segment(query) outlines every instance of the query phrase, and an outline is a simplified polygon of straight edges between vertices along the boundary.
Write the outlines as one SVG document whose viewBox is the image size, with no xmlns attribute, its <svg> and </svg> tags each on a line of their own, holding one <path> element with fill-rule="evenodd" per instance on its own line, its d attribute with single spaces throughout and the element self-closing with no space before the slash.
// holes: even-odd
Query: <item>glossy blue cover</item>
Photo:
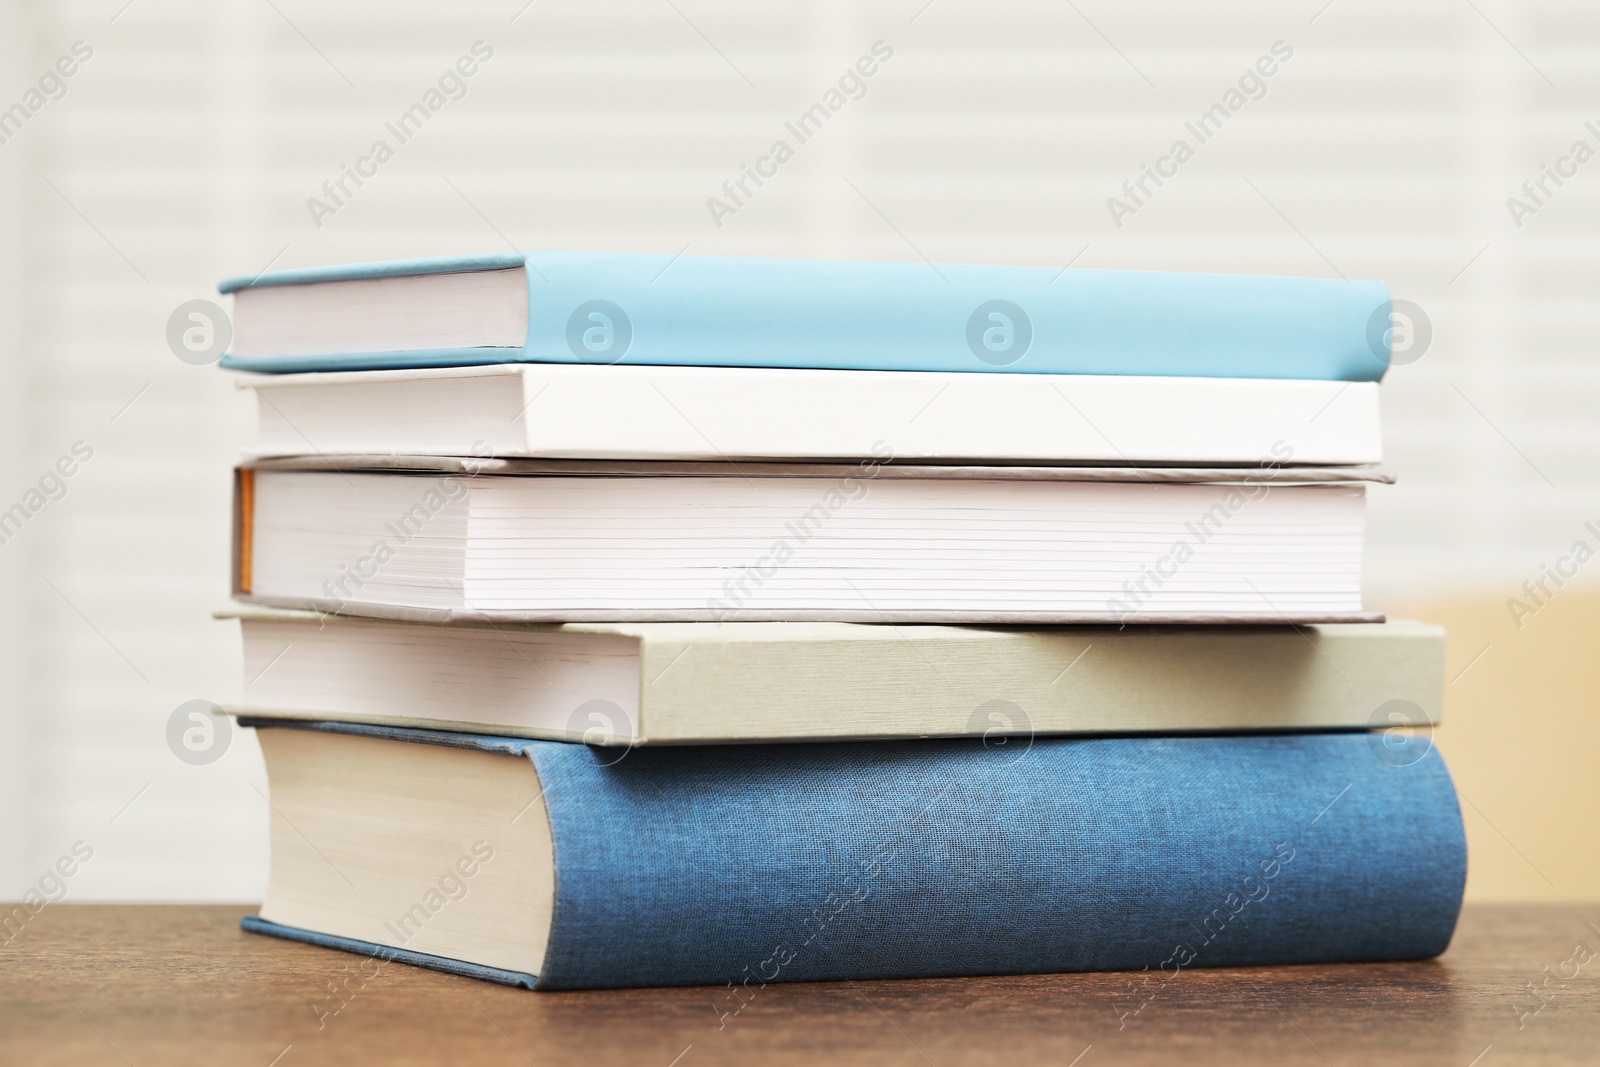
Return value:
<svg viewBox="0 0 1600 1067">
<path fill-rule="evenodd" d="M 1003 746 L 968 740 L 620 749 L 381 727 L 249 719 L 247 725 L 297 727 L 479 748 L 532 759 L 544 789 L 555 849 L 556 902 L 540 989 L 697 984 L 722 986 L 718 1011 L 731 1013 L 767 982 L 1146 969 L 1157 983 L 1189 967 L 1427 958 L 1446 949 L 1459 914 L 1467 850 L 1453 785 L 1439 754 L 1421 742 L 1398 756 L 1386 734 L 1353 733 L 1258 736 L 1009 739 Z"/>
<path fill-rule="evenodd" d="M 253 371 L 286 372 L 532 362 L 1269 378 L 1377 381 L 1390 358 L 1390 293 L 1382 282 L 1288 277 L 1049 268 L 546 251 L 297 269 L 227 280 L 219 288 L 224 294 L 254 287 L 527 266 L 530 315 L 525 346 L 258 358 L 224 357 L 223 365 Z"/>
</svg>

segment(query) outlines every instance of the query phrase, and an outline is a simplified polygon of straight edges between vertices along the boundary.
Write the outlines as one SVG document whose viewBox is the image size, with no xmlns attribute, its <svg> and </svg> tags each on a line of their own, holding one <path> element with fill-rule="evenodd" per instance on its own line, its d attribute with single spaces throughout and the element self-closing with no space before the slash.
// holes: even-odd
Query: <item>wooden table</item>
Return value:
<svg viewBox="0 0 1600 1067">
<path fill-rule="evenodd" d="M 1116 1006 L 1133 1007 L 1127 974 L 770 985 L 719 1028 L 716 990 L 685 988 L 540 994 L 508 989 L 391 964 L 339 1000 L 329 985 L 363 970 L 359 958 L 239 932 L 240 906 L 49 905 L 0 950 L 0 1064 L 238 1064 L 261 1067 L 325 1063 L 619 1064 L 688 1067 L 710 1064 L 1048 1064 L 1052 1065 L 1250 1063 L 1327 1065 L 1392 1063 L 1487 1067 L 1505 1064 L 1600 1063 L 1600 907 L 1469 907 L 1447 955 L 1426 963 L 1186 971 L 1120 1025 Z"/>
</svg>

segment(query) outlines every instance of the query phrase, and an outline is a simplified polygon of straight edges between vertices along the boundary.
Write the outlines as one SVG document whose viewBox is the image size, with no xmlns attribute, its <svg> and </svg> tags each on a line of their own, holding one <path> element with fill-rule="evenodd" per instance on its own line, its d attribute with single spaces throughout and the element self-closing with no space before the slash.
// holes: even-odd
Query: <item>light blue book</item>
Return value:
<svg viewBox="0 0 1600 1067">
<path fill-rule="evenodd" d="M 394 960 L 536 989 L 702 984 L 724 1023 L 774 982 L 1114 970 L 1134 971 L 1117 1011 L 1136 1015 L 1178 973 L 1196 967 L 1418 959 L 1444 952 L 1456 924 L 1466 872 L 1466 844 L 1451 776 L 1425 738 L 1362 733 L 1072 739 L 996 733 L 980 738 L 820 744 L 606 747 L 391 727 L 255 719 L 271 783 L 272 875 L 260 915 L 244 919 L 245 929 L 364 954 L 363 976 Z"/>
<path fill-rule="evenodd" d="M 224 281 L 219 290 L 234 296 L 233 345 L 223 365 L 251 371 L 294 372 L 531 362 L 1377 381 L 1388 367 L 1391 341 L 1389 291 L 1382 282 L 1285 277 L 889 262 L 834 261 L 545 251 L 286 270 Z"/>
</svg>

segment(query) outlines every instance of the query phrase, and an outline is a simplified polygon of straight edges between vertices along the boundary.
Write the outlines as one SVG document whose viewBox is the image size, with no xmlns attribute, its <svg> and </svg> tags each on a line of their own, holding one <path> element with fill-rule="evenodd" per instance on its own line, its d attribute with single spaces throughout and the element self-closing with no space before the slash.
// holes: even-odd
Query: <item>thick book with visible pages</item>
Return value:
<svg viewBox="0 0 1600 1067">
<path fill-rule="evenodd" d="M 1437 751 L 1425 746 L 1397 760 L 1379 734 L 1018 740 L 1006 745 L 957 740 L 619 749 L 385 727 L 244 720 L 258 728 L 271 791 L 271 875 L 260 914 L 243 919 L 245 929 L 539 990 L 703 984 L 718 1016 L 731 1016 L 768 982 L 1119 970 L 1173 973 L 1196 967 L 1421 959 L 1444 951 L 1459 917 L 1467 851 L 1453 784 Z"/>
<path fill-rule="evenodd" d="M 237 472 L 235 596 L 271 606 L 437 621 L 774 621 L 1028 623 L 1381 622 L 1361 607 L 1360 584 L 1366 484 L 1391 476 L 1363 468 L 1153 468 L 943 467 L 864 462 L 852 465 L 643 463 L 326 456 L 258 463 Z"/>
<path fill-rule="evenodd" d="M 1377 384 L 1368 382 L 1073 375 L 989 375 L 859 371 L 519 364 L 470 367 L 241 377 L 239 384 L 257 398 L 259 433 L 245 451 L 253 455 L 389 454 L 590 459 L 846 461 L 871 455 L 875 445 L 888 442 L 899 462 L 1196 465 L 1258 465 L 1273 461 L 1310 465 L 1370 464 L 1382 459 Z"/>
<path fill-rule="evenodd" d="M 1128 271 L 544 251 L 274 271 L 223 282 L 219 289 L 234 296 L 232 345 L 223 365 L 258 371 L 313 371 L 518 362 L 572 363 L 1311 379 L 1376 382 L 1387 368 L 1390 352 L 1390 295 L 1383 282 Z"/>
<path fill-rule="evenodd" d="M 373 723 L 626 746 L 634 745 L 976 735 L 997 738 L 1035 733 L 1147 733 L 1366 729 L 1385 707 L 1403 708 L 1411 726 L 1439 723 L 1444 685 L 1445 632 L 1417 622 L 1276 627 L 1080 627 L 1035 629 L 816 623 L 466 624 L 444 625 L 248 609 L 238 612 L 243 644 L 242 714 Z"/>
</svg>

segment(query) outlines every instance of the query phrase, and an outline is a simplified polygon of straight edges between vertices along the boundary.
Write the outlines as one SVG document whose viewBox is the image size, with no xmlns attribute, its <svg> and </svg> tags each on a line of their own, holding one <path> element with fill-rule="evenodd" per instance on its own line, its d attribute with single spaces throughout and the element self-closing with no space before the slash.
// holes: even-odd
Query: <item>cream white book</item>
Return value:
<svg viewBox="0 0 1600 1067">
<path fill-rule="evenodd" d="M 1360 588 L 1366 481 L 1388 480 L 1382 471 L 1345 469 L 937 467 L 868 462 L 839 466 L 784 464 L 672 464 L 494 460 L 481 464 L 432 458 L 361 459 L 321 458 L 245 467 L 238 472 L 236 596 L 267 605 L 390 617 L 540 621 L 795 621 L 999 623 L 1376 621 L 1362 606 Z"/>
<path fill-rule="evenodd" d="M 1263 627 L 1002 628 L 811 623 L 483 625 L 442 625 L 250 609 L 221 615 L 239 620 L 243 644 L 241 714 L 417 727 L 618 745 L 977 735 L 995 737 L 1030 734 L 1364 729 L 1393 723 L 1380 709 L 1402 707 L 1411 726 L 1440 721 L 1446 636 L 1440 628 L 1413 622 Z"/>
<path fill-rule="evenodd" d="M 451 368 L 245 376 L 238 384 L 256 395 L 259 435 L 245 446 L 249 455 L 390 454 L 608 459 L 825 461 L 866 458 L 886 447 L 902 462 L 1164 465 L 1366 465 L 1382 459 L 1377 383 L 1305 380 L 525 364 Z"/>
</svg>

